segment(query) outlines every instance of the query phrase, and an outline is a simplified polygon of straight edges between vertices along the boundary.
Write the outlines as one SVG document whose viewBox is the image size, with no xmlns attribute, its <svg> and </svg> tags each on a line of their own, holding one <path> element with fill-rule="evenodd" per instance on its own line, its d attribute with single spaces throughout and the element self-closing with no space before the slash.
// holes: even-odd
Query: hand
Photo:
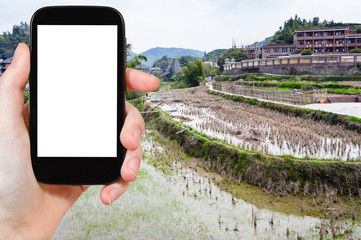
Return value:
<svg viewBox="0 0 361 240">
<path fill-rule="evenodd" d="M 81 194 L 88 187 L 46 185 L 38 183 L 33 173 L 30 156 L 30 147 L 29 136 L 27 127 L 29 116 L 28 103 L 24 106 L 23 90 L 29 78 L 30 64 L 30 53 L 27 44 L 19 44 L 14 56 L 12 63 L 0 79 L 0 239 L 49 239 L 55 231 L 61 219 Z M 121 170 L 121 178 L 118 182 L 105 186 L 100 193 L 100 199 L 106 205 L 110 204 L 126 191 L 130 182 L 136 179 L 142 155 L 142 151 L 139 143 L 144 126 L 144 122 L 140 114 L 135 107 L 127 102 L 126 107 L 126 118 L 120 138 L 123 145 L 127 150 L 124 163 Z M 159 81 L 156 77 L 131 69 L 126 69 L 126 78 L 128 90 L 139 91 L 151 91 L 158 87 Z"/>
</svg>

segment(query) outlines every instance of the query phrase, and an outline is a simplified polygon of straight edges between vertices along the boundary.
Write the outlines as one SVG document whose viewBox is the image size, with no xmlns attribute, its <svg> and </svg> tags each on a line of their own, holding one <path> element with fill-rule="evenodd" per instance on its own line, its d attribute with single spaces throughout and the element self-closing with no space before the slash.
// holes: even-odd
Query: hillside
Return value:
<svg viewBox="0 0 361 240">
<path fill-rule="evenodd" d="M 262 46 L 267 44 L 267 42 L 271 40 L 273 37 L 271 36 L 272 37 L 268 37 L 261 41 L 258 41 L 250 45 L 250 47 L 254 47 L 258 42 L 259 46 L 259 47 L 263 47 Z"/>
<path fill-rule="evenodd" d="M 204 56 L 204 52 L 197 50 L 190 49 L 178 48 L 172 47 L 174 48 L 169 48 L 155 47 L 157 48 L 152 48 L 140 54 L 145 55 L 148 59 L 148 61 L 144 64 L 148 66 L 152 66 L 156 60 L 163 57 L 163 56 L 167 56 L 169 58 L 184 56 L 191 56 L 201 58 Z"/>
<path fill-rule="evenodd" d="M 203 56 L 202 60 L 205 61 L 210 61 L 217 62 L 218 58 L 222 55 L 224 54 L 224 52 L 228 49 L 218 49 L 214 50 L 208 53 L 204 56 Z"/>
<path fill-rule="evenodd" d="M 17 46 L 20 42 L 25 42 L 23 43 L 29 44 L 29 25 L 25 22 L 26 23 L 21 22 L 20 25 L 14 25 L 12 31 L 13 32 L 5 32 L 2 34 L 0 34 L 0 54 L 14 52 Z"/>
</svg>

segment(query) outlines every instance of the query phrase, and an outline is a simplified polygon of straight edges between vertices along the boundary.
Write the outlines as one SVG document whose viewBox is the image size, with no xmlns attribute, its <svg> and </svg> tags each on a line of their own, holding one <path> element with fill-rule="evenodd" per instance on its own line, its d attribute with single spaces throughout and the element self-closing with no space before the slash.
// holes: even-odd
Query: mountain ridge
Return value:
<svg viewBox="0 0 361 240">
<path fill-rule="evenodd" d="M 184 56 L 191 56 L 201 58 L 204 56 L 204 52 L 203 52 L 199 50 L 183 48 L 171 47 L 156 47 L 147 50 L 141 53 L 139 53 L 147 57 L 148 61 L 143 63 L 145 65 L 149 66 L 153 66 L 154 62 L 158 59 L 164 57 L 162 56 L 167 56 L 168 58 Z"/>
</svg>

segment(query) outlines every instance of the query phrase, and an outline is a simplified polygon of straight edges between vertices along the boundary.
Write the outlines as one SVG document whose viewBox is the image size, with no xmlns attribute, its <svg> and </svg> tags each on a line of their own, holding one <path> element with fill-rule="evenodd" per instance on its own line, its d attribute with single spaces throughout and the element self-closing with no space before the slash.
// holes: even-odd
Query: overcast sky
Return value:
<svg viewBox="0 0 361 240">
<path fill-rule="evenodd" d="M 1 0 L 0 9 L 0 32 L 11 30 L 12 26 L 21 22 L 29 22 L 34 11 L 41 7 L 51 5 L 102 5 L 111 6 L 117 9 L 123 14 L 126 25 L 126 33 L 129 43 L 132 43 L 134 52 L 139 53 L 153 47 L 178 47 L 194 49 L 208 52 L 218 48 L 231 48 L 233 38 L 238 45 L 246 45 L 273 35 L 285 21 L 296 14 L 302 18 L 310 19 L 317 15 L 321 21 L 326 19 L 338 22 L 361 22 L 361 0 L 296 0 L 190 0 L 73 0 Z"/>
</svg>

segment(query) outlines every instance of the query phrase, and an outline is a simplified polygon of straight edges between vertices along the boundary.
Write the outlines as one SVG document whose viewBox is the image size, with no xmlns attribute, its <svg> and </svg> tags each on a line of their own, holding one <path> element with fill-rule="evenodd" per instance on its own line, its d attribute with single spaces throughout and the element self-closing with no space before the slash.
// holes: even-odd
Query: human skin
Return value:
<svg viewBox="0 0 361 240">
<path fill-rule="evenodd" d="M 19 44 L 15 53 L 12 63 L 0 79 L 0 239 L 49 239 L 54 233 L 62 218 L 87 187 L 83 186 L 68 186 L 48 185 L 37 182 L 32 169 L 30 154 L 30 145 L 28 129 L 29 123 L 29 114 L 28 103 L 24 106 L 23 89 L 29 79 L 30 65 L 30 52 L 27 44 Z M 142 155 L 140 140 L 144 127 L 144 121 L 137 109 L 130 104 L 126 102 L 126 119 L 120 137 L 121 142 L 127 151 L 121 171 L 122 178 L 115 183 L 104 186 L 99 195 L 103 204 L 109 205 L 121 196 L 127 189 L 130 182 L 136 179 L 140 164 Z M 131 69 L 126 69 L 127 90 L 136 91 L 152 91 L 158 87 L 159 81 L 156 77 Z"/>
</svg>

